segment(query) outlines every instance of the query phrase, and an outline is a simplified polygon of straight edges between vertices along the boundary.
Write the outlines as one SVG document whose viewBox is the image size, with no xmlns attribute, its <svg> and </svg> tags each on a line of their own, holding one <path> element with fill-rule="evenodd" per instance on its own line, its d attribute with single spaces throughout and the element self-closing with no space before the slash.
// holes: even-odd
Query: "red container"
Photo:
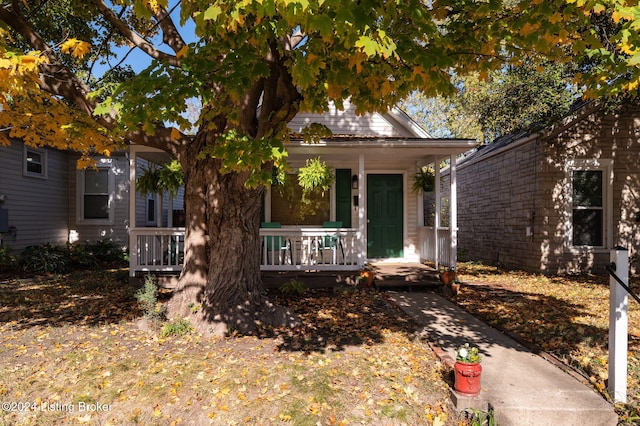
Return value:
<svg viewBox="0 0 640 426">
<path fill-rule="evenodd" d="M 454 387 L 455 391 L 461 394 L 469 396 L 475 396 L 479 395 L 481 388 L 481 376 L 482 368 L 479 363 L 474 363 L 472 364 L 460 362 L 456 362 L 454 365 L 455 375 L 455 382 Z"/>
</svg>

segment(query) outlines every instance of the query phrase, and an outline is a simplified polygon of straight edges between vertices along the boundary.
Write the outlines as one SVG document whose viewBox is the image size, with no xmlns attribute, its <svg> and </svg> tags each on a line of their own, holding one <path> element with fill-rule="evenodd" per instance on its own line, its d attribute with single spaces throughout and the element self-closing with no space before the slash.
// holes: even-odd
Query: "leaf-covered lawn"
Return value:
<svg viewBox="0 0 640 426">
<path fill-rule="evenodd" d="M 262 336 L 206 340 L 194 334 L 160 339 L 159 334 L 142 331 L 135 324 L 141 314 L 124 271 L 93 272 L 31 279 L 0 279 L 0 399 L 3 403 L 0 424 L 196 424 L 291 424 L 300 425 L 377 424 L 458 424 L 458 418 L 451 405 L 441 366 L 426 343 L 415 338 L 416 325 L 387 303 L 382 293 L 313 291 L 301 296 L 274 296 L 294 309 L 305 323 L 298 331 L 264 330 Z"/>
<path fill-rule="evenodd" d="M 526 341 L 536 345 L 582 373 L 593 386 L 602 393 L 606 393 L 605 381 L 608 376 L 609 281 L 607 276 L 547 276 L 516 271 L 503 271 L 496 268 L 468 263 L 459 264 L 458 272 L 463 284 L 456 299 L 458 304 L 487 322 L 517 335 Z M 629 297 L 628 405 L 621 416 L 623 417 L 640 405 L 640 304 Z M 634 292 L 640 293 L 637 277 L 630 279 Z"/>
</svg>

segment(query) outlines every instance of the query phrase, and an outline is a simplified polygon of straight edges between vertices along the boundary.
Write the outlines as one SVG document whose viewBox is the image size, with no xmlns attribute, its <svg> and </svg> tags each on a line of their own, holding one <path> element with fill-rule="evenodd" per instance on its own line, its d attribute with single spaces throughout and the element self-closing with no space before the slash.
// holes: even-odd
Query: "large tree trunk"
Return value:
<svg viewBox="0 0 640 426">
<path fill-rule="evenodd" d="M 197 150 L 193 149 L 191 154 L 185 154 L 181 160 L 185 174 L 186 229 L 184 268 L 167 310 L 170 319 L 185 318 L 199 331 L 205 335 L 222 335 L 235 331 L 244 334 L 254 334 L 258 324 L 278 326 L 296 326 L 299 320 L 292 312 L 268 301 L 260 272 L 260 256 L 261 250 L 259 234 L 261 202 L 264 188 L 250 189 L 243 185 L 248 175 L 241 173 L 220 174 L 220 161 L 210 158 L 196 159 Z"/>
</svg>

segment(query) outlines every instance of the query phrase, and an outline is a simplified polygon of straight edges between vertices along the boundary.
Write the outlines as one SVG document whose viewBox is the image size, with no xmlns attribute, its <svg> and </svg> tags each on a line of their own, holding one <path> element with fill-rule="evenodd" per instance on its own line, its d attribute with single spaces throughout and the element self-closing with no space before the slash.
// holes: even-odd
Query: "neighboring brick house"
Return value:
<svg viewBox="0 0 640 426">
<path fill-rule="evenodd" d="M 640 247 L 640 107 L 627 105 L 614 114 L 594 102 L 585 104 L 561 121 L 540 131 L 511 135 L 479 149 L 460 161 L 456 171 L 458 194 L 458 250 L 460 259 L 477 260 L 541 273 L 603 273 L 613 247 L 620 246 L 628 248 L 632 260 L 631 271 L 638 271 L 638 251 Z"/>
</svg>

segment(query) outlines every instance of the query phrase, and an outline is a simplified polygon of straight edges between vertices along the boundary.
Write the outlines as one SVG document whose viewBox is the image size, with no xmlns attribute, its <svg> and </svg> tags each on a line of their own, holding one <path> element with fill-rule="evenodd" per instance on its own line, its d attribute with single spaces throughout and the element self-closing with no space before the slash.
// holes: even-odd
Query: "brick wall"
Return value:
<svg viewBox="0 0 640 426">
<path fill-rule="evenodd" d="M 457 172 L 458 192 L 459 260 L 477 260 L 508 267 L 547 273 L 603 272 L 604 265 L 608 263 L 610 248 L 617 245 L 629 248 L 633 261 L 631 270 L 635 271 L 640 243 L 640 207 L 640 110 L 628 108 L 619 114 L 608 114 L 601 112 L 583 113 L 565 121 L 541 137 L 519 140 L 485 155 L 472 157 L 459 165 Z M 597 250 L 571 249 L 566 243 L 567 204 L 570 188 L 565 165 L 572 159 L 602 159 L 613 160 L 614 181 L 613 188 L 613 227 L 608 248 Z M 447 193 L 449 176 L 445 173 L 443 180 L 443 193 Z M 527 235 L 527 226 L 532 231 Z"/>
</svg>

